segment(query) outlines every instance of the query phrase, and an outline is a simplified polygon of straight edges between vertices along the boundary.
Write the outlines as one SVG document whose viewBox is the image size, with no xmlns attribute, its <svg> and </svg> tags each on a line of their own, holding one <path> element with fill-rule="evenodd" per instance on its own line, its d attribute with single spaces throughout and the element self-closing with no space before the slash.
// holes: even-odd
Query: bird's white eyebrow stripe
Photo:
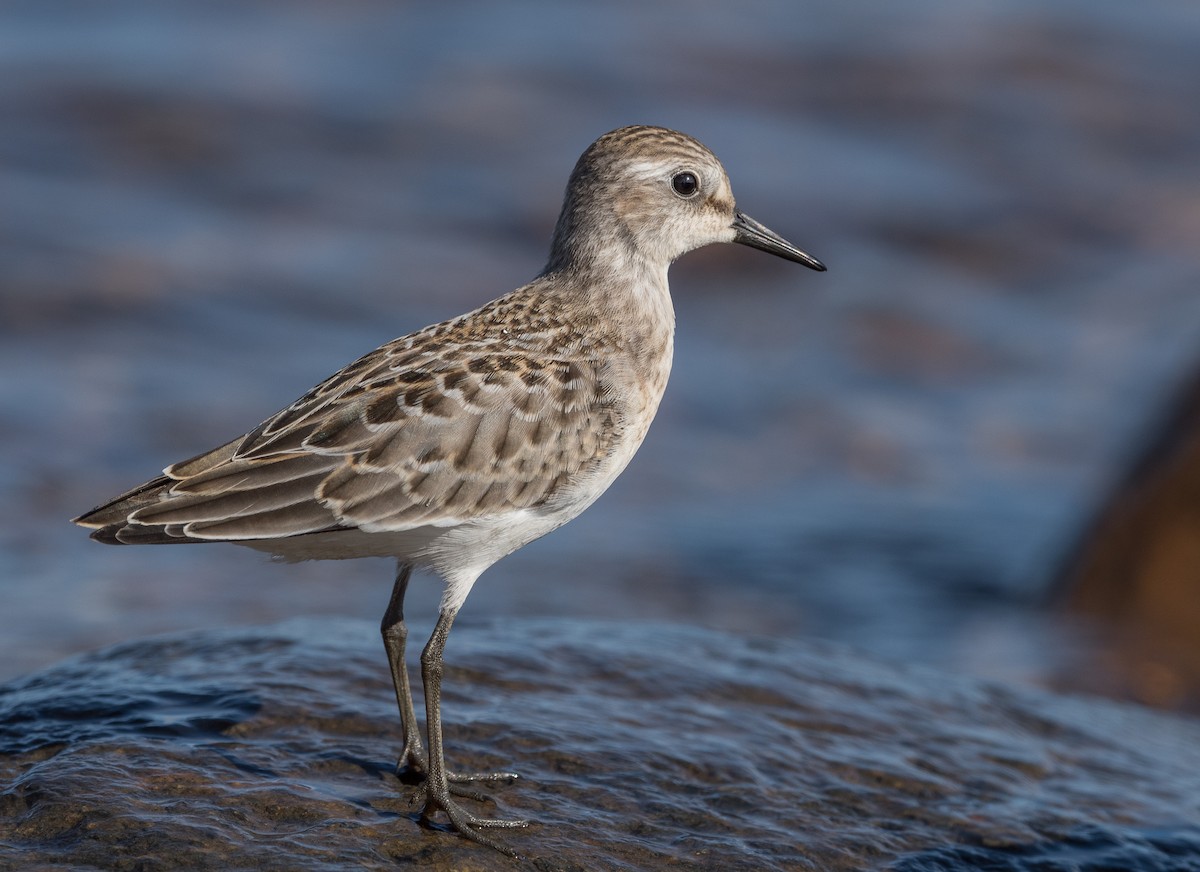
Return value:
<svg viewBox="0 0 1200 872">
<path fill-rule="evenodd" d="M 663 166 L 662 162 L 642 161 L 638 161 L 627 165 L 626 168 L 629 172 L 646 177 L 659 177 L 664 175 Z"/>
</svg>

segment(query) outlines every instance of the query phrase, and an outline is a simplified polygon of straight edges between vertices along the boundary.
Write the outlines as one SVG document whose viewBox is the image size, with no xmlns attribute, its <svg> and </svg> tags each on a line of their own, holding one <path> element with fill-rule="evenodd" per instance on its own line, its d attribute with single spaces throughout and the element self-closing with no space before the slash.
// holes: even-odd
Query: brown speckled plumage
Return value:
<svg viewBox="0 0 1200 872">
<path fill-rule="evenodd" d="M 666 269 L 680 254 L 714 242 L 741 242 L 820 270 L 821 264 L 736 209 L 725 171 L 707 148 L 686 135 L 659 127 L 625 127 L 601 137 L 581 156 L 571 176 L 546 267 L 533 282 L 472 312 L 394 340 L 354 362 L 242 437 L 164 470 L 164 474 L 74 520 L 107 544 L 143 544 L 231 541 L 293 560 L 394 555 L 400 567 L 382 627 L 405 734 L 399 766 L 424 777 L 425 815 L 443 812 L 466 837 L 510 853 L 483 830 L 525 823 L 475 818 L 452 798 L 457 781 L 497 776 L 454 776 L 445 770 L 440 714 L 441 656 L 453 619 L 479 575 L 497 560 L 577 516 L 615 480 L 642 442 L 662 396 L 671 367 L 674 321 Z M 412 567 L 430 568 L 446 582 L 441 615 L 422 657 L 429 754 L 424 753 L 404 657 L 403 599 Z"/>
<path fill-rule="evenodd" d="M 249 540 L 357 528 L 378 532 L 486 517 L 543 506 L 572 481 L 595 470 L 642 410 L 617 383 L 609 361 L 629 353 L 630 336 L 608 335 L 590 324 L 566 323 L 542 280 L 465 315 L 388 343 L 345 368 L 237 441 L 166 469 L 164 476 L 86 517 L 102 541 Z"/>
</svg>

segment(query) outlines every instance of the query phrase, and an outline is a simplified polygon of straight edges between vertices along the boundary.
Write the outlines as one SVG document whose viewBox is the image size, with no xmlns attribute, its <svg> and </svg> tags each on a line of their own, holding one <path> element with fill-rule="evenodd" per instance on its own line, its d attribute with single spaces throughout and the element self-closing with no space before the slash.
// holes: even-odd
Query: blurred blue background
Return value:
<svg viewBox="0 0 1200 872">
<path fill-rule="evenodd" d="M 460 618 L 464 624 L 519 614 L 676 621 L 752 633 L 837 639 L 881 656 L 1020 681 L 1058 680 L 1080 644 L 1042 604 L 1049 572 L 1200 348 L 1200 111 L 1200 12 L 1194 2 L 785 2 L 617 4 L 316 2 L 75 2 L 6 2 L 0 24 L 0 680 L 97 645 L 163 631 L 330 613 L 377 619 L 386 604 L 393 569 L 382 560 L 281 566 L 233 546 L 117 550 L 96 545 L 66 519 L 183 459 L 248 429 L 338 367 L 390 338 L 469 309 L 528 280 L 541 268 L 567 176 L 578 154 L 599 134 L 628 122 L 670 125 L 700 138 L 725 161 L 741 208 L 829 264 L 822 276 L 732 245 L 688 255 L 671 272 L 679 324 L 673 382 L 643 450 L 611 491 L 573 524 L 499 564 L 479 582 Z M 431 622 L 440 590 L 431 579 L 413 586 L 411 616 Z"/>
</svg>

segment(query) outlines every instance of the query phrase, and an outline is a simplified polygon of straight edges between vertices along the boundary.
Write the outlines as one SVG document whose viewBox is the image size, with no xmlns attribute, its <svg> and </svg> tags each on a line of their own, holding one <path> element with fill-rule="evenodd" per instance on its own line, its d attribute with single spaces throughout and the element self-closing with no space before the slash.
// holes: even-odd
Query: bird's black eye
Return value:
<svg viewBox="0 0 1200 872">
<path fill-rule="evenodd" d="M 673 176 L 671 183 L 673 190 L 682 197 L 692 197 L 699 189 L 699 182 L 695 174 L 691 172 L 684 171 Z"/>
</svg>

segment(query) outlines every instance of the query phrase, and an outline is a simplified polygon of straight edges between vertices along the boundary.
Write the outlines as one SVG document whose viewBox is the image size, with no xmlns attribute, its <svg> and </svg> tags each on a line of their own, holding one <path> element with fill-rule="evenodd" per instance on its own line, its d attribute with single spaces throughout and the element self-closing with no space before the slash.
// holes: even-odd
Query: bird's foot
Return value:
<svg viewBox="0 0 1200 872">
<path fill-rule="evenodd" d="M 520 778 L 516 772 L 498 771 L 496 772 L 481 772 L 461 773 L 451 772 L 447 773 L 447 780 L 451 783 L 501 783 L 510 784 Z"/>
<path fill-rule="evenodd" d="M 490 798 L 485 794 L 462 786 L 473 784 L 510 784 L 520 777 L 517 773 L 504 771 L 491 772 L 447 773 L 448 789 L 451 794 L 481 801 L 486 801 Z M 396 776 L 402 782 L 408 784 L 419 784 L 427 781 L 428 773 L 428 762 L 423 750 L 419 744 L 414 747 L 406 746 L 396 764 Z"/>
<path fill-rule="evenodd" d="M 395 768 L 395 774 L 403 783 L 416 784 L 426 781 L 428 772 L 428 761 L 419 739 L 414 742 L 407 741 L 397 761 Z"/>
<path fill-rule="evenodd" d="M 492 798 L 484 793 L 471 789 L 467 785 L 480 783 L 493 784 L 503 783 L 510 784 L 520 777 L 514 772 L 483 772 L 463 773 L 447 772 L 448 789 L 450 794 L 480 801 L 488 801 Z"/>
<path fill-rule="evenodd" d="M 520 855 L 497 841 L 484 831 L 490 829 L 513 829 L 528 827 L 530 822 L 526 820 L 510 820 L 479 818 L 464 810 L 449 794 L 456 793 L 452 784 L 446 792 L 439 791 L 427 784 L 426 802 L 421 816 L 422 822 L 428 825 L 432 823 L 432 816 L 440 811 L 448 818 L 453 828 L 465 838 L 519 859 Z"/>
</svg>

